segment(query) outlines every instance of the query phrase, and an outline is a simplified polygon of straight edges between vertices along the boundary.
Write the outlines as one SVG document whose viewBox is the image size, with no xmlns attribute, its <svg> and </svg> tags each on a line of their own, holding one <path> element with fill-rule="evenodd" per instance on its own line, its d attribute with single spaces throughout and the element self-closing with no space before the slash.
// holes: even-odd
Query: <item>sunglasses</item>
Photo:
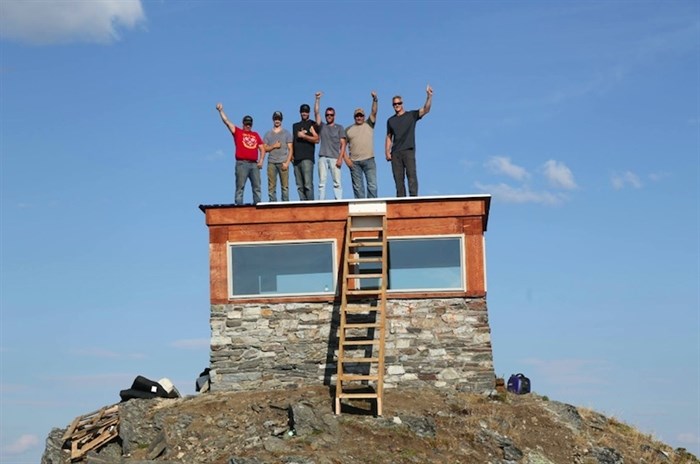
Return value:
<svg viewBox="0 0 700 464">
<path fill-rule="evenodd" d="M 336 114 L 332 113 L 326 113 L 325 116 L 328 117 L 332 117 Z"/>
<path fill-rule="evenodd" d="M 362 118 L 366 115 L 362 114 L 357 114 L 353 116 L 356 118 Z"/>
<path fill-rule="evenodd" d="M 393 102 L 392 105 L 395 106 L 399 106 L 403 104 L 403 102 L 401 101 L 397 102 Z"/>
</svg>

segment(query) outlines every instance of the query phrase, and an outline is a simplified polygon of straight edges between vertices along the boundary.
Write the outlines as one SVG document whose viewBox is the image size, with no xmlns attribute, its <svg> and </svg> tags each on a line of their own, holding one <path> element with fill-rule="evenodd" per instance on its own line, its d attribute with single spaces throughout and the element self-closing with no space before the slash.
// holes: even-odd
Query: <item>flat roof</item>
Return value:
<svg viewBox="0 0 700 464">
<path fill-rule="evenodd" d="M 356 199 L 335 199 L 296 201 L 258 202 L 256 207 L 302 206 L 307 205 L 332 204 L 336 205 L 340 203 L 350 204 L 350 203 L 373 202 L 403 202 L 432 201 L 470 199 L 487 199 L 487 203 L 490 203 L 491 194 L 466 194 L 464 195 L 449 195 L 427 196 L 397 197 L 372 198 Z M 248 206 L 255 206 L 251 203 L 238 205 L 231 203 L 227 204 L 210 204 L 208 205 L 200 204 L 199 209 L 203 212 L 211 208 L 232 208 Z"/>
<path fill-rule="evenodd" d="M 209 209 L 248 208 L 252 206 L 258 208 L 270 208 L 314 206 L 348 204 L 360 203 L 367 202 L 371 203 L 382 202 L 388 203 L 411 202 L 417 203 L 424 202 L 446 202 L 462 200 L 485 200 L 485 207 L 484 230 L 486 230 L 489 215 L 491 194 L 466 194 L 464 195 L 449 195 L 427 196 L 403 197 L 370 198 L 360 199 L 340 199 L 338 200 L 332 199 L 321 200 L 295 201 L 261 202 L 254 205 L 251 203 L 239 205 L 233 204 L 211 204 L 207 205 L 201 204 L 197 207 L 204 213 Z"/>
</svg>

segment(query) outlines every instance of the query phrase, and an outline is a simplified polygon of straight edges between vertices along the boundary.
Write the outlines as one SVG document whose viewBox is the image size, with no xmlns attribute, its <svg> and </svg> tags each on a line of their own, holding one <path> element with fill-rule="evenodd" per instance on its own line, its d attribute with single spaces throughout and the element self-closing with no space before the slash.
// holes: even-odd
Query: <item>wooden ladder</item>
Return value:
<svg viewBox="0 0 700 464">
<path fill-rule="evenodd" d="M 375 212 L 355 212 L 351 211 L 347 220 L 345 240 L 343 272 L 341 286 L 341 299 L 335 399 L 335 414 L 341 414 L 341 399 L 376 399 L 376 414 L 381 417 L 383 393 L 386 313 L 386 299 L 388 256 L 387 235 L 387 220 L 385 211 Z"/>
</svg>

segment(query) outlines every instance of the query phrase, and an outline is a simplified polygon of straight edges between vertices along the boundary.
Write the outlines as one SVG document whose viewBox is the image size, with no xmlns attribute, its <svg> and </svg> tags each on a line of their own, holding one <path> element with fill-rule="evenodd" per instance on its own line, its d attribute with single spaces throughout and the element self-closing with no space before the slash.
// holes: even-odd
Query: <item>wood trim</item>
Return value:
<svg viewBox="0 0 700 464">
<path fill-rule="evenodd" d="M 337 264 L 342 263 L 343 243 L 350 201 L 315 203 L 295 202 L 291 204 L 281 203 L 275 204 L 235 206 L 225 205 L 208 207 L 204 209 L 209 230 L 210 252 L 210 297 L 212 304 L 245 303 L 332 302 L 335 298 L 327 296 L 307 296 L 255 298 L 228 298 L 228 263 L 227 242 L 258 242 L 312 240 L 336 240 Z M 391 293 L 387 296 L 391 299 L 461 297 L 485 297 L 485 271 L 483 234 L 485 230 L 490 201 L 490 197 L 420 198 L 410 199 L 377 199 L 387 205 L 387 235 L 391 238 L 419 236 L 462 235 L 464 242 L 465 292 Z"/>
<path fill-rule="evenodd" d="M 286 297 L 266 298 L 254 298 L 212 299 L 210 304 L 275 304 L 298 303 L 326 303 L 341 304 L 340 296 L 331 297 L 325 296 L 290 296 Z M 470 291 L 465 292 L 422 292 L 400 293 L 391 293 L 387 292 L 387 301 L 395 300 L 418 299 L 468 298 L 482 298 L 486 296 L 486 292 Z"/>
</svg>

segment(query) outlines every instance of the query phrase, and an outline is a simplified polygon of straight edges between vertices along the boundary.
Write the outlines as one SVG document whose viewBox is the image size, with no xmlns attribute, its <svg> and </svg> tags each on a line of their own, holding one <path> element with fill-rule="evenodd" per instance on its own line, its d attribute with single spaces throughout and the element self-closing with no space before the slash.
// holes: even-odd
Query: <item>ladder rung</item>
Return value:
<svg viewBox="0 0 700 464">
<path fill-rule="evenodd" d="M 336 395 L 340 398 L 348 398 L 369 399 L 378 398 L 378 394 L 376 393 L 350 393 L 340 392 Z"/>
<path fill-rule="evenodd" d="M 381 273 L 375 273 L 371 274 L 367 273 L 369 274 L 350 274 L 346 277 L 352 279 L 354 279 L 373 278 L 374 279 L 383 277 Z"/>
<path fill-rule="evenodd" d="M 342 341 L 341 344 L 345 346 L 353 346 L 374 345 L 380 343 L 380 339 L 376 339 L 368 340 L 370 339 L 366 340 L 358 340 Z"/>
<path fill-rule="evenodd" d="M 364 257 L 360 258 L 348 258 L 347 262 L 350 264 L 361 263 L 383 262 L 383 258 L 381 257 Z"/>
<path fill-rule="evenodd" d="M 360 227 L 351 227 L 350 230 L 351 233 L 356 232 L 383 232 L 383 227 L 379 226 L 364 226 Z"/>
<path fill-rule="evenodd" d="M 350 242 L 348 246 L 353 248 L 360 247 L 379 247 L 383 244 L 381 239 L 364 239 L 366 240 Z"/>
<path fill-rule="evenodd" d="M 344 310 L 346 314 L 352 314 L 368 312 L 378 312 L 382 310 L 382 307 L 378 306 L 365 306 L 361 307 L 346 307 Z"/>
<path fill-rule="evenodd" d="M 378 323 L 374 322 L 376 323 L 349 323 L 344 325 L 345 330 L 346 329 L 353 329 L 372 328 L 380 328 L 382 323 Z"/>
<path fill-rule="evenodd" d="M 377 363 L 379 362 L 379 358 L 346 358 L 341 361 L 339 361 L 343 364 L 350 364 L 369 363 Z"/>
<path fill-rule="evenodd" d="M 376 375 L 354 375 L 342 374 L 341 379 L 341 381 L 367 381 L 378 380 L 379 376 L 375 374 Z"/>
<path fill-rule="evenodd" d="M 371 290 L 349 290 L 345 293 L 348 295 L 378 295 L 382 293 L 381 289 L 373 289 Z"/>
</svg>

